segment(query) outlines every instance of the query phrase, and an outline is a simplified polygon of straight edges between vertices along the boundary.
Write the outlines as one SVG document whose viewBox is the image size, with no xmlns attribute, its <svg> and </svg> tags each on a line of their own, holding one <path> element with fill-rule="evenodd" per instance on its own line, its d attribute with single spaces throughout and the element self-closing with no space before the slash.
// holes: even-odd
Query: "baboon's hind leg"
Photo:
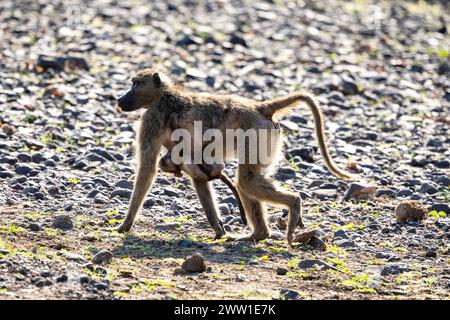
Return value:
<svg viewBox="0 0 450 320">
<path fill-rule="evenodd" d="M 269 235 L 269 231 L 265 217 L 265 211 L 262 201 L 249 197 L 244 191 L 239 189 L 239 184 L 238 186 L 238 190 L 241 201 L 243 205 L 246 216 L 249 223 L 253 230 L 251 234 L 247 236 L 236 238 L 238 240 L 258 241 L 266 239 Z"/>
<path fill-rule="evenodd" d="M 294 232 L 297 226 L 304 227 L 302 220 L 302 213 L 301 200 L 300 196 L 293 193 L 282 190 L 274 184 L 273 180 L 260 174 L 254 172 L 254 170 L 249 170 L 245 167 L 240 168 L 238 184 L 241 190 L 245 190 L 245 192 L 249 197 L 258 199 L 269 202 L 286 206 L 289 210 L 288 228 L 287 226 L 286 236 L 288 243 L 292 242 Z"/>
<path fill-rule="evenodd" d="M 212 227 L 215 232 L 217 239 L 222 238 L 226 233 L 223 227 L 223 224 L 219 218 L 218 212 L 214 196 L 214 193 L 209 183 L 204 181 L 197 180 L 192 178 L 191 180 L 195 190 L 199 198 L 201 204 L 205 212 L 208 221 Z"/>
</svg>

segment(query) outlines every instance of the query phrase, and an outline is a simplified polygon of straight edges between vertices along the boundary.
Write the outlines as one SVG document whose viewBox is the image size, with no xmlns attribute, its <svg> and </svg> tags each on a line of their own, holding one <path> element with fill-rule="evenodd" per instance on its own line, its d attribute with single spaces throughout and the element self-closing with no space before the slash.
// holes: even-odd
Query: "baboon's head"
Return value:
<svg viewBox="0 0 450 320">
<path fill-rule="evenodd" d="M 147 108 L 159 97 L 162 85 L 160 75 L 155 69 L 145 69 L 140 71 L 131 79 L 132 83 L 130 88 L 123 95 L 118 98 L 117 102 L 120 109 L 127 112 L 136 110 L 140 108 Z"/>
</svg>

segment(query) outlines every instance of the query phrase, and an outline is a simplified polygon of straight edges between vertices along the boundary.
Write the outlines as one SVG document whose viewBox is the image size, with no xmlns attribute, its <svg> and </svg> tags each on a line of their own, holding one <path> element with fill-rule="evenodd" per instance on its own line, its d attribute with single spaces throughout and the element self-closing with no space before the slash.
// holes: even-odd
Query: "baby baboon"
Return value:
<svg viewBox="0 0 450 320">
<path fill-rule="evenodd" d="M 337 178 L 352 179 L 351 175 L 339 169 L 329 155 L 325 141 L 323 118 L 320 110 L 312 95 L 301 92 L 296 92 L 285 97 L 260 102 L 231 95 L 218 95 L 190 92 L 175 85 L 168 77 L 154 69 L 146 69 L 139 72 L 133 77 L 130 89 L 118 99 L 118 106 L 124 111 L 132 111 L 141 108 L 147 108 L 141 119 L 141 125 L 138 138 L 138 165 L 134 188 L 127 216 L 118 230 L 122 232 L 130 230 L 145 197 L 155 177 L 160 149 L 164 145 L 169 151 L 178 143 L 171 140 L 170 116 L 177 113 L 181 127 L 193 132 L 194 121 L 201 121 L 203 128 L 213 128 L 222 132 L 224 138 L 226 129 L 280 129 L 275 119 L 301 102 L 305 103 L 312 111 L 315 123 L 315 129 L 320 151 L 327 167 Z M 290 210 L 286 235 L 287 240 L 290 244 L 297 226 L 304 227 L 301 212 L 301 200 L 300 195 L 280 189 L 269 175 L 281 153 L 281 136 L 270 142 L 269 164 L 258 158 L 256 163 L 239 159 L 237 178 L 237 188 L 249 222 L 252 228 L 252 234 L 238 239 L 255 241 L 267 238 L 269 234 L 263 201 L 286 206 Z M 225 234 L 218 216 L 217 207 L 209 183 L 192 177 L 192 182 L 209 221 L 219 238 Z M 244 146 L 246 154 L 250 154 L 252 148 L 260 148 L 259 144 L 250 144 L 247 140 Z M 224 160 L 237 156 L 237 145 L 233 151 L 224 153 Z"/>
<path fill-rule="evenodd" d="M 177 177 L 182 177 L 181 171 L 185 172 L 192 178 L 194 178 L 204 182 L 210 181 L 215 179 L 219 179 L 227 185 L 232 192 L 236 199 L 240 213 L 241 218 L 244 224 L 247 225 L 247 221 L 245 213 L 240 197 L 234 184 L 228 176 L 223 172 L 224 166 L 223 164 L 216 164 L 212 165 L 204 164 L 198 164 L 200 165 L 192 164 L 188 165 L 183 163 L 180 165 L 176 165 L 172 160 L 171 156 L 171 152 L 169 151 L 161 158 L 159 162 L 159 166 L 163 172 L 173 173 Z"/>
</svg>

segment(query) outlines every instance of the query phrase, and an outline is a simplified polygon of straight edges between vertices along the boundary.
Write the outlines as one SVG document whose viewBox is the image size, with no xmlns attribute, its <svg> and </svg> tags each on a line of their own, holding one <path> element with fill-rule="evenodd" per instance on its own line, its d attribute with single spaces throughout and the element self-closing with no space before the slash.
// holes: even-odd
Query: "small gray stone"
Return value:
<svg viewBox="0 0 450 320">
<path fill-rule="evenodd" d="M 344 239 L 336 242 L 336 246 L 343 248 L 348 248 L 357 247 L 356 243 L 352 240 L 346 239 Z"/>
<path fill-rule="evenodd" d="M 55 160 L 49 159 L 44 161 L 44 165 L 47 167 L 54 167 L 56 166 L 56 162 L 54 161 Z"/>
<path fill-rule="evenodd" d="M 401 264 L 387 264 L 389 265 L 385 265 L 381 271 L 381 275 L 385 276 L 388 275 L 393 275 L 402 274 L 400 273 L 411 271 L 411 270 L 408 266 Z"/>
<path fill-rule="evenodd" d="M 389 189 L 382 189 L 378 190 L 375 196 L 376 197 L 390 197 L 394 196 L 394 191 Z"/>
<path fill-rule="evenodd" d="M 283 299 L 290 300 L 297 300 L 299 297 L 300 296 L 298 292 L 293 290 L 287 289 L 281 289 L 280 291 L 280 295 Z"/>
<path fill-rule="evenodd" d="M 335 232 L 334 233 L 334 238 L 349 239 L 350 239 L 350 238 L 347 233 L 343 230 L 339 230 Z"/>
<path fill-rule="evenodd" d="M 226 215 L 230 215 L 231 211 L 229 206 L 227 205 L 229 204 L 220 204 L 219 203 L 218 208 L 221 214 Z"/>
<path fill-rule="evenodd" d="M 129 199 L 131 198 L 132 191 L 131 191 L 127 189 L 117 189 L 113 191 L 110 196 L 111 196 L 111 198 L 118 196 L 122 198 Z"/>
<path fill-rule="evenodd" d="M 102 263 L 111 261 L 113 257 L 113 255 L 110 251 L 106 250 L 102 250 L 96 254 L 92 259 L 92 262 L 96 264 L 102 264 Z"/>
<path fill-rule="evenodd" d="M 68 252 L 63 255 L 66 259 L 70 261 L 74 261 L 80 263 L 86 263 L 86 259 L 80 255 Z"/>
<path fill-rule="evenodd" d="M 405 197 L 410 196 L 413 192 L 409 189 L 403 189 L 401 190 L 396 193 L 396 197 Z"/>
<path fill-rule="evenodd" d="M 114 185 L 117 187 L 122 189 L 133 190 L 133 186 L 134 182 L 129 180 L 120 180 Z"/>
<path fill-rule="evenodd" d="M 97 185 L 99 185 L 105 187 L 109 187 L 109 183 L 105 180 L 100 178 L 97 178 L 93 179 L 93 182 Z"/>
<path fill-rule="evenodd" d="M 306 269 L 318 267 L 320 269 L 325 270 L 330 269 L 338 271 L 338 269 L 320 260 L 316 259 L 310 259 L 306 260 L 303 260 L 298 263 L 298 267 L 302 269 Z"/>
<path fill-rule="evenodd" d="M 433 194 L 437 193 L 439 191 L 430 183 L 423 183 L 420 188 L 419 191 L 420 193 Z"/>
<path fill-rule="evenodd" d="M 164 192 L 163 190 L 164 195 L 172 197 L 179 197 L 179 192 L 176 190 L 172 188 L 168 187 L 164 188 Z"/>
</svg>

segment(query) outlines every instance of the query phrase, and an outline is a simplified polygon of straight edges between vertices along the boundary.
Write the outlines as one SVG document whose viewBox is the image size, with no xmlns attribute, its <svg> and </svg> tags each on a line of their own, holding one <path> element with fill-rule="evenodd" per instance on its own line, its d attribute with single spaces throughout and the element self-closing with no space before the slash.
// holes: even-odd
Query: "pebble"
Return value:
<svg viewBox="0 0 450 320">
<path fill-rule="evenodd" d="M 26 165 L 20 165 L 15 168 L 15 172 L 18 174 L 24 175 L 28 175 L 32 170 L 32 168 Z"/>
<path fill-rule="evenodd" d="M 282 267 L 278 267 L 276 270 L 276 274 L 279 275 L 285 275 L 289 272 L 288 271 L 287 269 Z"/>
<path fill-rule="evenodd" d="M 397 275 L 406 272 L 411 271 L 410 267 L 406 266 L 408 265 L 400 264 L 389 264 L 387 265 L 386 265 L 382 268 L 381 273 L 382 276 L 393 275 Z"/>
<path fill-rule="evenodd" d="M 92 259 L 92 262 L 96 264 L 101 264 L 105 262 L 109 262 L 112 260 L 113 256 L 113 255 L 110 251 L 106 250 L 102 250 L 96 254 Z"/>
<path fill-rule="evenodd" d="M 55 217 L 52 225 L 55 229 L 56 228 L 63 230 L 68 230 L 73 228 L 74 226 L 71 217 L 67 215 L 59 215 Z"/>
<path fill-rule="evenodd" d="M 199 272 L 204 272 L 206 269 L 206 265 L 203 256 L 199 253 L 197 253 L 189 257 L 182 263 L 181 268 L 186 271 L 194 273 Z"/>
<path fill-rule="evenodd" d="M 338 269 L 326 263 L 321 260 L 315 259 L 306 259 L 308 260 L 303 260 L 298 263 L 298 267 L 302 269 L 308 269 L 317 267 L 318 268 L 324 270 L 329 270 L 327 269 L 336 270 L 337 272 Z"/>
<path fill-rule="evenodd" d="M 300 296 L 298 292 L 290 289 L 281 289 L 280 292 L 280 297 L 281 295 L 282 299 L 291 300 L 297 300 Z"/>
<path fill-rule="evenodd" d="M 131 198 L 132 193 L 133 192 L 127 189 L 117 189 L 113 191 L 112 192 L 110 196 L 112 198 L 116 196 L 118 196 L 122 198 L 129 199 Z"/>
</svg>

